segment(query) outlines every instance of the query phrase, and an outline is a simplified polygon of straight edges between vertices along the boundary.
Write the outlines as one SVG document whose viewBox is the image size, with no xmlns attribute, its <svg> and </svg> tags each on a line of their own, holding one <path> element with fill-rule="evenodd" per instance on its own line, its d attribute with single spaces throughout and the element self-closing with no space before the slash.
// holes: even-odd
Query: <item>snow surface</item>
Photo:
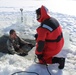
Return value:
<svg viewBox="0 0 76 75">
<path fill-rule="evenodd" d="M 0 0 L 0 36 L 3 36 L 1 35 L 6 34 L 6 36 L 11 28 L 15 29 L 20 37 L 25 38 L 34 39 L 34 34 L 36 33 L 36 29 L 39 25 L 39 24 L 36 20 L 35 9 L 41 6 L 42 4 L 48 7 L 50 11 L 51 16 L 55 17 L 60 23 L 62 27 L 64 35 L 65 40 L 65 44 L 63 48 L 62 52 L 61 52 L 56 56 L 62 56 L 66 58 L 65 67 L 63 70 L 59 70 L 58 68 L 58 64 L 53 64 L 48 66 L 49 70 L 50 71 L 52 75 L 76 75 L 76 9 L 73 9 L 76 7 L 75 4 L 76 6 L 76 1 L 74 0 L 27 0 L 29 1 L 23 0 Z M 15 72 L 22 71 L 36 72 L 37 73 L 40 75 L 49 75 L 46 69 L 46 66 L 37 64 L 34 61 L 35 56 L 34 49 L 35 51 L 35 46 L 29 53 L 29 55 L 25 57 L 22 57 L 15 54 L 15 55 L 4 54 L 0 53 L 0 75 L 10 75 Z M 21 23 L 21 14 L 19 9 L 21 8 L 25 9 L 23 11 L 23 23 Z M 19 74 L 15 74 L 18 75 L 37 75 L 35 74 L 21 73 Z"/>
</svg>

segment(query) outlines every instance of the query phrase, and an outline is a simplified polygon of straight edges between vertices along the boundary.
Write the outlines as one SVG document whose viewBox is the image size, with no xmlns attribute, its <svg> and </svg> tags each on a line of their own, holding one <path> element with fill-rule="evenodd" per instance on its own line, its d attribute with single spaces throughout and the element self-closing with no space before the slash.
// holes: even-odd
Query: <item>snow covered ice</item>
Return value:
<svg viewBox="0 0 76 75">
<path fill-rule="evenodd" d="M 8 34 L 9 30 L 13 28 L 15 29 L 20 37 L 25 38 L 34 39 L 33 35 L 36 33 L 36 28 L 37 28 L 39 24 L 36 20 L 35 9 L 39 7 L 43 4 L 49 8 L 50 10 L 50 15 L 56 18 L 60 23 L 63 29 L 63 31 L 65 39 L 65 43 L 62 53 L 61 53 L 56 56 L 64 56 L 66 58 L 65 67 L 63 70 L 59 70 L 58 68 L 58 64 L 49 65 L 48 67 L 51 74 L 54 75 L 76 75 L 76 8 L 75 10 L 76 1 L 74 0 L 58 0 L 57 1 L 57 4 L 56 3 L 56 2 L 53 2 L 56 0 L 48 0 L 48 3 L 46 2 L 47 0 L 43 1 L 45 0 L 34 1 L 36 0 L 27 0 L 29 1 L 22 0 L 14 0 L 12 1 L 8 0 L 4 1 L 6 0 L 1 0 L 0 3 L 0 36 L 2 36 L 4 34 Z M 46 66 L 37 64 L 34 61 L 35 52 L 34 54 L 35 47 L 29 52 L 28 56 L 24 57 L 19 56 L 15 54 L 15 55 L 4 54 L 0 53 L 0 75 L 10 75 L 15 72 L 22 71 L 36 72 L 37 73 L 40 75 L 49 75 L 46 69 Z M 23 23 L 21 23 L 21 17 L 20 8 L 23 8 Z M 15 74 L 18 75 L 37 75 L 35 74 L 21 73 L 19 74 Z M 18 2 L 19 1 L 19 2 L 18 6 L 14 1 Z M 65 6 L 61 7 L 62 4 L 63 5 L 63 3 L 67 3 L 65 4 L 64 4 Z M 60 2 L 59 3 L 58 4 L 58 1 Z M 59 5 L 59 4 L 60 3 L 60 4 L 60 8 Z M 56 4 L 56 6 L 55 8 L 55 4 Z M 67 5 L 69 6 L 65 7 Z M 8 4 L 6 3 L 9 2 Z M 71 6 L 70 4 L 71 2 Z M 66 8 L 63 8 L 64 7 Z M 60 9 L 57 9 L 58 8 Z"/>
</svg>

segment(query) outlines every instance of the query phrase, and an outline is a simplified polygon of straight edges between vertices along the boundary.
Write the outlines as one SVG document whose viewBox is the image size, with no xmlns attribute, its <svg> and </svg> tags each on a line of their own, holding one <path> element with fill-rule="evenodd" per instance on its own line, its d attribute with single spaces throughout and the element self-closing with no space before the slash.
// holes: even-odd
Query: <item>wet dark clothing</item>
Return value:
<svg viewBox="0 0 76 75">
<path fill-rule="evenodd" d="M 31 49 L 32 44 L 30 44 L 27 42 L 26 42 L 22 39 L 18 37 L 15 39 L 16 40 L 9 38 L 7 41 L 7 45 L 9 53 L 14 54 L 23 54 L 24 52 L 25 56 L 28 52 L 28 49 L 25 47 L 29 46 L 30 48 L 31 51 Z M 31 45 L 31 46 L 30 46 L 30 45 Z"/>
</svg>

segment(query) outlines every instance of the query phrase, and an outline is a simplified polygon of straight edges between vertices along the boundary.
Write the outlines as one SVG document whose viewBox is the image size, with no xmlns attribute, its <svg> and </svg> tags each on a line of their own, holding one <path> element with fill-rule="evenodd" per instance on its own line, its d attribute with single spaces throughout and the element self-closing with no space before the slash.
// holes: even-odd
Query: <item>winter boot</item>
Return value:
<svg viewBox="0 0 76 75">
<path fill-rule="evenodd" d="M 52 63 L 58 63 L 59 64 L 58 68 L 61 69 L 63 69 L 65 65 L 65 58 L 61 57 L 62 58 L 54 57 L 52 59 Z"/>
</svg>

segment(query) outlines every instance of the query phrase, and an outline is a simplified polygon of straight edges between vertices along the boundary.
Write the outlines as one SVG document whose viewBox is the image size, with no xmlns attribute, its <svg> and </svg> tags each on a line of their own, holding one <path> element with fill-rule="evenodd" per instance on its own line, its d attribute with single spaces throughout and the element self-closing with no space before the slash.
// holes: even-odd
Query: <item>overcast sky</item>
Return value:
<svg viewBox="0 0 76 75">
<path fill-rule="evenodd" d="M 2 8 L 2 7 L 15 7 L 16 8 L 16 7 L 19 7 L 19 8 L 29 7 L 29 6 L 33 6 L 31 7 L 32 9 L 31 10 L 35 10 L 35 8 L 37 8 L 40 7 L 41 5 L 45 5 L 48 9 L 50 9 L 51 11 L 54 11 L 54 12 L 61 12 L 61 13 L 65 13 L 65 14 L 68 13 L 69 14 L 75 15 L 76 14 L 76 0 L 0 0 L 0 8 Z M 34 9 L 33 9 L 34 8 Z M 29 9 L 28 9 L 29 10 Z"/>
</svg>

